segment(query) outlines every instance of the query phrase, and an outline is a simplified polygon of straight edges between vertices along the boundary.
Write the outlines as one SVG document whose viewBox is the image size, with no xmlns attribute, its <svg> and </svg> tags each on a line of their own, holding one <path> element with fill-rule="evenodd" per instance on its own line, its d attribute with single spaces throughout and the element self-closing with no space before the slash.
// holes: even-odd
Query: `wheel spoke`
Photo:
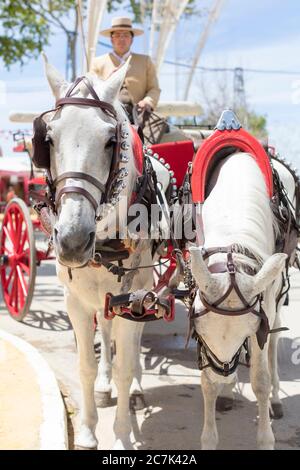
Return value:
<svg viewBox="0 0 300 470">
<path fill-rule="evenodd" d="M 11 230 L 12 234 L 15 230 L 13 220 L 12 214 L 14 213 L 9 211 L 8 210 L 7 215 L 8 220 Z"/>
<path fill-rule="evenodd" d="M 16 273 L 14 287 L 14 292 L 15 308 L 16 312 L 20 311 L 19 310 L 18 305 L 18 298 L 19 300 L 18 291 L 18 280 L 17 271 Z"/>
<path fill-rule="evenodd" d="M 16 266 L 12 266 L 9 275 L 7 279 L 5 277 L 5 283 L 4 287 L 7 291 L 9 289 L 9 285 L 11 281 L 14 271 L 15 273 Z"/>
<path fill-rule="evenodd" d="M 9 241 L 11 245 L 12 249 L 14 246 L 14 245 L 9 232 L 7 226 L 3 226 L 3 228 L 5 235 Z"/>
<path fill-rule="evenodd" d="M 9 305 L 13 306 L 13 300 L 15 292 L 15 287 L 17 280 L 17 276 L 15 275 L 13 279 L 13 283 L 9 294 Z"/>
<path fill-rule="evenodd" d="M 22 289 L 20 292 L 24 293 L 24 296 L 26 296 L 28 291 L 26 282 L 20 266 L 17 266 L 17 271 L 19 279 L 19 283 Z"/>
<path fill-rule="evenodd" d="M 19 262 L 19 265 L 25 273 L 29 276 L 30 274 L 30 266 L 27 265 L 23 262 Z"/>
<path fill-rule="evenodd" d="M 24 295 L 22 285 L 20 280 L 18 280 L 18 284 L 19 300 L 19 307 L 18 311 L 22 310 L 24 306 L 26 300 L 27 294 L 27 292 L 25 296 Z"/>
<path fill-rule="evenodd" d="M 15 243 L 16 251 L 19 253 L 21 234 L 22 232 L 23 220 L 22 216 L 19 212 L 18 215 L 16 218 L 16 232 Z"/>
<path fill-rule="evenodd" d="M 24 232 L 22 233 L 21 240 L 19 247 L 20 253 L 24 250 L 24 246 L 26 241 L 28 241 L 27 236 L 27 228 L 25 225 Z"/>
<path fill-rule="evenodd" d="M 14 210 L 12 213 L 8 212 L 8 217 L 10 224 L 10 237 L 12 241 L 14 249 L 16 250 L 18 244 L 17 241 L 17 225 L 18 213 Z"/>
</svg>

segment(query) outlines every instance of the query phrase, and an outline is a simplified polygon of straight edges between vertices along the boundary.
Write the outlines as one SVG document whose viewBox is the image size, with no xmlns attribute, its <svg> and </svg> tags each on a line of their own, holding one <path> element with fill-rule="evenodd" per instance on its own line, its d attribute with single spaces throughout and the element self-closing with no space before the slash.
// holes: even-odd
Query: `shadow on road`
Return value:
<svg viewBox="0 0 300 470">
<path fill-rule="evenodd" d="M 23 321 L 24 324 L 32 327 L 44 330 L 53 331 L 64 331 L 71 330 L 72 326 L 68 316 L 66 312 L 58 310 L 55 314 L 40 310 L 33 310 L 28 313 Z"/>
</svg>

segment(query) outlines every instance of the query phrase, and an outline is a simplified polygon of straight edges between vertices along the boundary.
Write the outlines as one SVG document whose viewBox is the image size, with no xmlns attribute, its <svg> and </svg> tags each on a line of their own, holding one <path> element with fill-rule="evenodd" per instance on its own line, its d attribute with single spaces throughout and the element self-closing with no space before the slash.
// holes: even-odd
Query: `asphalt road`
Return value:
<svg viewBox="0 0 300 470">
<path fill-rule="evenodd" d="M 165 324 L 161 321 L 146 325 L 142 343 L 143 384 L 146 404 L 144 409 L 132 414 L 133 430 L 132 438 L 137 449 L 153 449 L 157 450 L 185 449 L 200 450 L 200 437 L 203 420 L 203 404 L 200 387 L 200 374 L 196 366 L 195 355 L 195 345 L 191 344 L 188 350 L 184 349 L 186 322 L 186 313 L 182 307 L 178 305 L 176 321 L 171 325 Z M 76 354 L 73 332 L 64 307 L 62 287 L 56 281 L 54 263 L 49 261 L 44 263 L 39 269 L 31 311 L 22 323 L 15 322 L 8 314 L 2 301 L 0 305 L 0 328 L 24 339 L 37 348 L 53 369 L 66 397 L 76 433 L 78 420 L 79 382 L 77 373 Z M 279 359 L 281 383 L 281 394 L 285 414 L 284 418 L 273 422 L 277 449 L 300 449 L 300 273 L 294 271 L 291 278 L 290 305 L 283 308 L 283 324 L 291 329 L 282 333 L 279 346 Z M 234 409 L 226 413 L 217 413 L 217 422 L 220 440 L 219 449 L 256 449 L 256 439 L 257 406 L 249 381 L 249 375 L 247 369 L 239 369 L 239 381 L 235 391 Z M 114 390 L 113 406 L 99 410 L 99 423 L 97 429 L 100 449 L 110 449 L 113 443 L 112 430 L 116 399 Z"/>
</svg>

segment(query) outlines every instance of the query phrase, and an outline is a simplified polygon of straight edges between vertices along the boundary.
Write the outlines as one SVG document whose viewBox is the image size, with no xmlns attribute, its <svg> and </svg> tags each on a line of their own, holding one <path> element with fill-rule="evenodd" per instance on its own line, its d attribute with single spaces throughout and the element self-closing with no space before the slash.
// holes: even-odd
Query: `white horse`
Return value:
<svg viewBox="0 0 300 470">
<path fill-rule="evenodd" d="M 258 401 L 259 417 L 257 432 L 257 441 L 259 449 L 274 449 L 274 438 L 269 417 L 269 398 L 272 384 L 272 401 L 279 403 L 278 391 L 279 383 L 277 368 L 274 375 L 274 367 L 269 368 L 268 355 L 270 336 L 262 349 L 263 341 L 259 343 L 256 334 L 260 329 L 262 315 L 260 307 L 264 310 L 271 330 L 277 324 L 276 297 L 281 285 L 281 277 L 286 261 L 286 254 L 274 254 L 276 236 L 278 228 L 272 212 L 264 178 L 257 164 L 250 154 L 243 153 L 235 153 L 226 158 L 215 177 L 215 183 L 204 203 L 202 213 L 205 244 L 204 248 L 208 250 L 213 247 L 234 247 L 232 255 L 225 253 L 214 253 L 204 261 L 201 247 L 191 247 L 192 271 L 199 289 L 196 296 L 194 326 L 198 337 L 204 346 L 204 356 L 209 359 L 213 367 L 204 368 L 201 375 L 201 382 L 204 399 L 204 424 L 201 440 L 203 449 L 216 449 L 218 442 L 218 435 L 215 418 L 215 406 L 217 397 L 224 384 L 231 384 L 235 379 L 235 373 L 224 376 L 218 374 L 217 369 L 231 368 L 239 350 L 247 338 L 251 337 L 251 365 L 250 374 L 252 387 Z M 228 316 L 233 311 L 245 311 L 247 306 L 252 306 L 256 313 L 249 312 L 239 316 Z M 205 303 L 209 313 L 197 317 L 197 312 L 203 311 Z M 215 307 L 222 310 L 222 314 L 211 311 Z M 231 268 L 236 274 L 228 274 Z M 276 342 L 272 352 L 276 353 Z M 259 297 L 263 292 L 263 302 Z M 229 286 L 233 286 L 232 290 L 228 292 Z"/>
<path fill-rule="evenodd" d="M 98 311 L 98 321 L 102 331 L 102 342 L 100 370 L 97 382 L 97 391 L 110 392 L 111 367 L 110 356 L 110 334 L 111 326 L 103 316 L 105 293 L 110 292 L 114 295 L 119 294 L 121 286 L 126 293 L 126 284 L 117 282 L 117 277 L 103 267 L 94 268 L 86 265 L 93 256 L 95 239 L 102 238 L 107 214 L 101 222 L 95 222 L 95 209 L 89 199 L 76 191 L 63 193 L 58 203 L 57 215 L 54 219 L 54 245 L 57 258 L 57 274 L 64 287 L 66 307 L 76 335 L 79 353 L 79 371 L 83 397 L 80 428 L 75 440 L 76 447 L 92 449 L 97 447 L 98 443 L 95 432 L 98 417 L 94 394 L 94 385 L 97 374 L 97 364 L 94 351 L 94 313 Z M 67 172 L 83 172 L 97 179 L 105 186 L 108 179 L 112 154 L 111 144 L 115 136 L 117 121 L 97 107 L 66 104 L 58 112 L 47 115 L 47 138 L 51 143 L 51 172 L 54 179 Z M 117 410 L 114 425 L 115 449 L 132 448 L 130 439 L 131 425 L 129 407 L 129 392 L 134 372 L 138 367 L 140 340 L 143 324 L 126 320 L 117 316 L 114 320 L 116 348 L 115 377 L 118 393 Z M 90 82 L 101 100 L 113 106 L 116 112 L 118 122 L 122 124 L 122 131 L 127 139 L 125 148 L 128 161 L 126 168 L 128 173 L 124 177 L 125 186 L 120 194 L 130 201 L 137 175 L 132 148 L 132 139 L 126 114 L 117 99 L 118 93 L 126 73 L 126 66 L 120 69 L 104 82 L 90 75 Z M 69 86 L 55 69 L 46 62 L 46 73 L 49 84 L 56 100 L 64 97 Z M 101 201 L 101 191 L 87 180 L 71 177 L 58 182 L 57 193 L 70 184 L 82 187 L 97 201 Z M 140 243 L 138 262 L 134 251 L 124 263 L 124 267 L 130 268 L 134 262 L 138 265 L 149 266 L 152 262 L 150 244 L 148 240 Z M 130 290 L 151 289 L 153 280 L 152 268 L 139 270 L 127 286 Z M 86 86 L 82 83 L 77 89 L 76 97 L 92 98 Z M 126 224 L 127 212 L 122 211 L 117 220 L 117 229 L 122 222 Z"/>
</svg>

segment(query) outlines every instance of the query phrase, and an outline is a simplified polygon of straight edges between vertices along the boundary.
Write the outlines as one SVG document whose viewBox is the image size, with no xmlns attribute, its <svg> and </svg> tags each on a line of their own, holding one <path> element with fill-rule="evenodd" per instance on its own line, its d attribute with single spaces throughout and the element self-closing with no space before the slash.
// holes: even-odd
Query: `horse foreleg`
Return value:
<svg viewBox="0 0 300 470">
<path fill-rule="evenodd" d="M 216 404 L 216 400 L 221 387 L 221 384 L 215 382 L 211 382 L 205 371 L 203 371 L 201 375 L 201 384 L 204 401 L 204 425 L 201 437 L 202 450 L 215 450 L 217 446 L 218 442 L 218 433 L 216 425 L 216 418 L 215 414 Z"/>
<path fill-rule="evenodd" d="M 142 409 L 144 406 L 143 390 L 141 385 L 142 373 L 142 367 L 140 359 L 141 344 L 141 340 L 143 331 L 143 325 L 138 331 L 135 337 L 135 342 L 134 349 L 139 352 L 135 355 L 134 362 L 134 373 L 132 383 L 130 389 L 130 396 L 133 397 L 134 405 L 134 409 Z"/>
<path fill-rule="evenodd" d="M 116 384 L 118 392 L 117 410 L 114 424 L 115 442 L 114 449 L 129 449 L 133 447 L 130 440 L 131 426 L 131 420 L 129 406 L 129 393 L 136 366 L 136 356 L 140 354 L 139 345 L 139 337 L 143 328 L 143 323 L 136 323 L 117 317 L 114 320 L 115 324 L 116 342 L 116 360 L 114 366 L 114 380 Z"/>
<path fill-rule="evenodd" d="M 95 393 L 96 401 L 98 406 L 103 407 L 108 406 L 111 402 L 111 394 L 112 386 L 111 388 L 112 368 L 111 345 L 111 338 L 112 322 L 107 320 L 99 313 L 97 316 L 97 320 L 100 327 L 101 347 L 101 351 L 99 364 L 98 369 L 98 373 L 95 385 Z"/>
<path fill-rule="evenodd" d="M 252 388 L 257 398 L 259 416 L 257 434 L 257 440 L 258 448 L 262 450 L 273 450 L 275 441 L 273 432 L 271 426 L 269 415 L 269 399 L 271 388 L 271 384 L 270 375 L 268 367 L 268 343 L 265 345 L 263 350 L 260 350 L 255 337 L 252 337 L 252 353 L 250 375 Z"/>
<path fill-rule="evenodd" d="M 271 376 L 272 391 L 271 396 L 272 418 L 279 419 L 283 417 L 283 410 L 282 403 L 279 397 L 280 382 L 278 372 L 278 353 L 277 351 L 279 336 L 278 332 L 270 335 L 269 352 L 269 365 Z M 279 312 L 278 312 L 273 328 L 278 328 L 280 325 Z"/>
<path fill-rule="evenodd" d="M 80 300 L 69 295 L 66 295 L 66 301 L 68 313 L 75 332 L 78 346 L 79 362 L 79 374 L 81 386 L 82 396 L 81 419 L 79 432 L 75 440 L 76 447 L 82 448 L 93 449 L 97 447 L 98 442 L 95 433 L 96 426 L 98 418 L 97 414 L 97 410 L 94 397 L 94 384 L 97 373 L 97 364 L 94 349 L 94 320 L 93 313 L 85 311 L 84 307 L 80 304 Z"/>
</svg>

